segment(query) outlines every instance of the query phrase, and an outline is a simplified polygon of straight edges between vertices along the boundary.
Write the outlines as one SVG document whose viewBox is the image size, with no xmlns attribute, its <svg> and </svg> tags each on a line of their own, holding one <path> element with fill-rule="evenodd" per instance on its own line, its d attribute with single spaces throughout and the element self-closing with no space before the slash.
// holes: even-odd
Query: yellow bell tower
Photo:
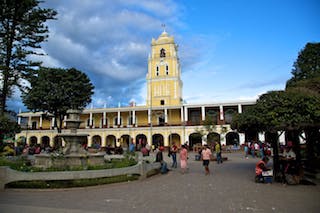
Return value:
<svg viewBox="0 0 320 213">
<path fill-rule="evenodd" d="M 169 36 L 167 32 L 164 30 L 157 40 L 153 38 L 151 44 L 151 54 L 149 55 L 148 62 L 147 87 L 147 106 L 176 106 L 182 104 L 182 91 L 181 70 L 178 56 L 177 54 L 178 50 L 178 46 L 175 44 L 173 36 Z"/>
</svg>

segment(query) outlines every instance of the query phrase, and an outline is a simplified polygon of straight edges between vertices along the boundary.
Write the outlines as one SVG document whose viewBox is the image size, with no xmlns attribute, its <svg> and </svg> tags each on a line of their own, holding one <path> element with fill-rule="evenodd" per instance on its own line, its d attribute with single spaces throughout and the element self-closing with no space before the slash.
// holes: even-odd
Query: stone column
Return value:
<svg viewBox="0 0 320 213">
<path fill-rule="evenodd" d="M 239 144 L 244 144 L 245 142 L 245 134 L 243 133 L 239 133 Z"/>
<path fill-rule="evenodd" d="M 54 137 L 52 135 L 50 138 L 50 146 L 53 147 L 54 145 Z"/>
<path fill-rule="evenodd" d="M 63 127 L 66 127 L 66 124 L 67 116 L 64 116 L 64 123 Z"/>
<path fill-rule="evenodd" d="M 40 115 L 39 128 L 42 129 L 43 121 L 42 115 Z"/>
<path fill-rule="evenodd" d="M 168 123 L 168 112 L 167 108 L 164 109 L 165 119 L 165 123 Z"/>
<path fill-rule="evenodd" d="M 182 106 L 180 110 L 181 116 L 180 114 L 181 118 L 181 122 L 184 123 L 185 119 L 184 121 L 184 109 Z"/>
<path fill-rule="evenodd" d="M 148 124 L 151 124 L 151 116 L 152 118 L 151 113 L 151 109 L 148 109 Z"/>
<path fill-rule="evenodd" d="M 136 126 L 136 117 L 135 110 L 133 110 L 132 113 L 132 125 L 135 126 Z"/>
<path fill-rule="evenodd" d="M 101 146 L 104 147 L 106 147 L 106 136 L 104 132 L 102 135 L 102 142 Z"/>
<path fill-rule="evenodd" d="M 164 137 L 164 146 L 169 146 L 169 138 L 166 134 Z"/>
<path fill-rule="evenodd" d="M 181 141 L 181 145 L 185 143 L 186 142 L 185 137 L 186 139 L 185 134 L 185 129 L 183 129 L 180 139 Z"/>
<path fill-rule="evenodd" d="M 202 138 L 202 145 L 208 144 L 207 143 L 207 135 L 203 135 Z"/>
<path fill-rule="evenodd" d="M 281 132 L 278 132 L 279 136 L 280 134 L 279 141 L 280 145 L 285 145 L 285 132 L 284 132 L 280 135 Z"/>
<path fill-rule="evenodd" d="M 106 112 L 104 110 L 103 115 L 103 128 L 107 127 L 106 126 Z"/>
<path fill-rule="evenodd" d="M 226 145 L 226 135 L 227 134 L 224 133 L 220 134 L 221 145 Z"/>
<path fill-rule="evenodd" d="M 242 105 L 240 104 L 238 104 L 238 112 L 239 114 L 242 113 Z"/>
<path fill-rule="evenodd" d="M 224 115 L 223 106 L 221 105 L 219 106 L 220 114 L 220 120 L 224 120 Z"/>
<path fill-rule="evenodd" d="M 89 134 L 89 136 L 87 136 L 88 140 L 88 147 L 91 147 L 92 145 L 92 138 Z"/>
<path fill-rule="evenodd" d="M 89 117 L 90 115 L 89 120 L 89 127 L 92 128 L 93 126 L 93 116 L 91 111 L 90 113 Z"/>
<path fill-rule="evenodd" d="M 54 129 L 55 118 L 54 116 L 51 120 L 51 128 Z"/>
<path fill-rule="evenodd" d="M 28 120 L 28 128 L 30 128 L 31 130 L 32 124 L 31 115 L 30 117 L 29 115 Z"/>
<path fill-rule="evenodd" d="M 203 106 L 201 106 L 201 111 L 202 121 L 206 120 L 205 119 L 205 107 Z"/>
<path fill-rule="evenodd" d="M 17 120 L 19 126 L 21 123 L 21 118 L 22 117 L 18 116 L 18 122 Z M 19 109 L 19 115 L 21 113 L 21 109 Z"/>
<path fill-rule="evenodd" d="M 121 121 L 120 118 L 121 113 L 120 115 L 120 110 L 118 110 L 117 115 L 117 122 L 118 126 L 121 126 L 120 121 Z"/>
<path fill-rule="evenodd" d="M 185 107 L 184 112 L 184 116 L 185 122 L 188 122 L 188 109 L 189 108 Z"/>
</svg>

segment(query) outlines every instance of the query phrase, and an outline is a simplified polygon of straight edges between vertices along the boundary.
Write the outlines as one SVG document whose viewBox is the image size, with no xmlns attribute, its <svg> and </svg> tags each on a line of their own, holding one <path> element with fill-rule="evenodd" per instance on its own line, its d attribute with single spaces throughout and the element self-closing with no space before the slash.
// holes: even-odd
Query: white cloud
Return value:
<svg viewBox="0 0 320 213">
<path fill-rule="evenodd" d="M 167 24 L 174 28 L 175 23 L 170 17 L 177 16 L 178 12 L 178 8 L 174 1 L 167 0 L 165 1 L 105 1 L 101 0 L 89 1 L 81 1 L 69 0 L 71 1 L 51 2 L 47 3 L 48 7 L 55 8 L 58 10 L 58 21 L 50 21 L 50 34 L 49 41 L 44 46 L 44 51 L 49 54 L 45 60 L 47 64 L 61 65 L 64 67 L 74 67 L 87 73 L 96 87 L 93 99 L 100 106 L 106 96 L 113 97 L 108 101 L 120 102 L 128 102 L 135 95 L 139 96 L 135 99 L 139 101 L 144 98 L 139 95 L 141 89 L 141 85 L 134 85 L 143 80 L 144 82 L 147 69 L 147 58 L 150 47 L 151 37 L 158 36 L 161 32 L 161 24 L 165 20 L 170 22 Z"/>
</svg>

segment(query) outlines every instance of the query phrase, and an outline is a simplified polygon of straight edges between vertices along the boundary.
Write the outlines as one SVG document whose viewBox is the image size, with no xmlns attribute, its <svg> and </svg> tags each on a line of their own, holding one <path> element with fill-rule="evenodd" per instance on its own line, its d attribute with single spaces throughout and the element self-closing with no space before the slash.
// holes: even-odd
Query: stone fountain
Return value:
<svg viewBox="0 0 320 213">
<path fill-rule="evenodd" d="M 87 155 L 86 149 L 85 151 L 81 145 L 81 144 L 86 141 L 88 134 L 81 134 L 77 133 L 77 129 L 79 128 L 81 123 L 80 118 L 80 114 L 79 110 L 68 110 L 68 113 L 67 111 L 69 117 L 66 121 L 66 128 L 70 130 L 70 132 L 57 134 L 59 135 L 58 136 L 62 137 L 66 143 L 65 142 L 65 147 L 63 150 L 63 154 L 68 156 L 79 155 L 79 154 L 83 155 Z"/>
<path fill-rule="evenodd" d="M 67 130 L 57 135 L 65 141 L 65 146 L 61 153 L 51 153 L 49 154 L 45 153 L 41 153 L 35 156 L 35 166 L 44 168 L 48 168 L 52 167 L 57 168 L 77 168 L 81 167 L 86 169 L 88 165 L 104 165 L 104 153 L 89 153 L 81 146 L 87 139 L 88 134 L 78 133 L 77 132 L 81 123 L 80 118 L 80 110 L 68 110 L 68 119 L 65 121 Z"/>
</svg>

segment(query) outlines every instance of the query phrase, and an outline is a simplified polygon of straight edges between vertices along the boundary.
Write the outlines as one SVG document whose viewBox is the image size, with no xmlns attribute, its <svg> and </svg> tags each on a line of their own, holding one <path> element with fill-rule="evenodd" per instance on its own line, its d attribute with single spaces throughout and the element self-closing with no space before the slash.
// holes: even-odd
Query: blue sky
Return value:
<svg viewBox="0 0 320 213">
<path fill-rule="evenodd" d="M 48 56 L 41 58 L 46 66 L 67 68 L 74 67 L 86 73 L 95 86 L 95 93 L 93 97 L 92 107 L 117 106 L 119 102 L 125 107 L 132 100 L 136 101 L 138 105 L 145 105 L 146 88 L 147 58 L 150 51 L 151 38 L 157 38 L 162 32 L 161 24 L 165 24 L 167 32 L 175 37 L 175 41 L 179 46 L 179 55 L 182 67 L 183 97 L 187 103 L 199 103 L 220 102 L 256 99 L 260 95 L 268 91 L 283 89 L 287 80 L 291 77 L 291 70 L 300 50 L 304 47 L 307 42 L 320 42 L 320 0 L 209 0 L 205 1 L 185 0 L 94 0 L 78 0 L 56 1 L 46 1 L 45 6 L 58 10 L 58 20 L 48 22 L 50 33 L 48 42 L 44 43 L 42 50 Z M 25 110 L 17 92 L 8 104 L 10 109 L 18 110 L 19 107 Z"/>
</svg>

